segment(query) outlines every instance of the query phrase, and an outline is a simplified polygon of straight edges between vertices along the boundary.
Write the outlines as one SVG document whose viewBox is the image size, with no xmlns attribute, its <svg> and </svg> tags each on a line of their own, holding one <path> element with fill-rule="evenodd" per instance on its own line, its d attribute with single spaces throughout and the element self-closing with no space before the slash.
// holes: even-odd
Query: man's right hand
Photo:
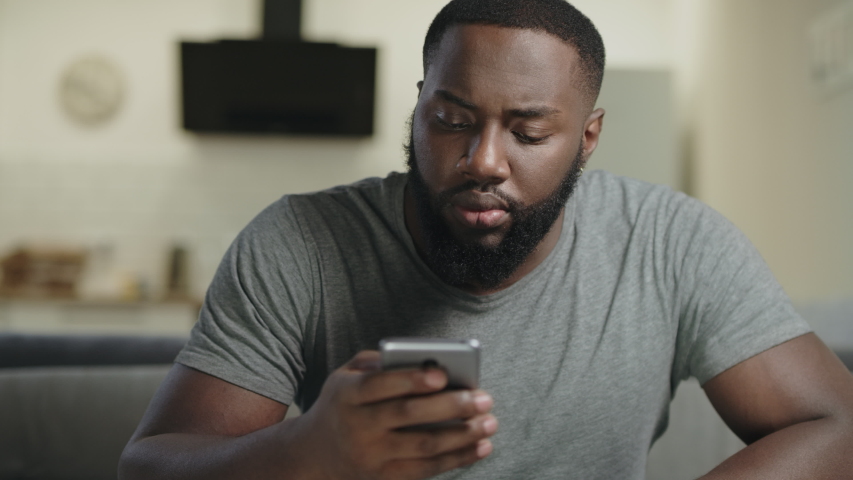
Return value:
<svg viewBox="0 0 853 480">
<path fill-rule="evenodd" d="M 328 378 L 317 401 L 303 416 L 283 421 L 288 406 L 196 370 L 176 364 L 164 380 L 122 456 L 119 466 L 119 478 L 123 480 L 161 479 L 202 480 L 257 478 L 308 479 L 420 479 L 473 463 L 489 454 L 493 448 L 488 439 L 498 426 L 490 412 L 492 400 L 484 391 L 443 391 L 447 376 L 440 370 L 413 370 L 380 371 L 378 352 L 362 352 Z M 463 421 L 456 425 L 428 430 L 406 427 L 456 419 Z"/>
<path fill-rule="evenodd" d="M 379 352 L 365 350 L 331 375 L 326 381 L 317 401 L 306 414 L 298 418 L 295 427 L 305 435 L 301 450 L 311 457 L 321 475 L 326 478 L 381 479 L 421 479 L 476 462 L 491 453 L 492 445 L 488 438 L 497 430 L 497 421 L 490 413 L 493 402 L 488 394 L 479 390 L 442 391 L 447 381 L 445 373 L 438 369 L 416 369 L 381 371 L 379 367 Z M 412 429 L 408 427 L 451 420 L 463 420 L 458 424 L 444 427 Z"/>
</svg>

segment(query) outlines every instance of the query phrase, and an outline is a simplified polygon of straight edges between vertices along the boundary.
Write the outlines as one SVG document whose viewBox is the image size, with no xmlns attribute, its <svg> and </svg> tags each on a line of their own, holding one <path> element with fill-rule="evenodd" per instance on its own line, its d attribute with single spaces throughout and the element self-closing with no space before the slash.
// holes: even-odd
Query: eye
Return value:
<svg viewBox="0 0 853 480">
<path fill-rule="evenodd" d="M 469 123 L 454 123 L 446 121 L 438 115 L 435 116 L 436 120 L 438 124 L 447 129 L 452 130 L 464 130 L 472 125 Z"/>
<path fill-rule="evenodd" d="M 514 136 L 523 143 L 528 144 L 537 144 L 547 139 L 550 135 L 539 137 L 535 137 L 527 135 L 517 131 L 513 131 Z"/>
</svg>

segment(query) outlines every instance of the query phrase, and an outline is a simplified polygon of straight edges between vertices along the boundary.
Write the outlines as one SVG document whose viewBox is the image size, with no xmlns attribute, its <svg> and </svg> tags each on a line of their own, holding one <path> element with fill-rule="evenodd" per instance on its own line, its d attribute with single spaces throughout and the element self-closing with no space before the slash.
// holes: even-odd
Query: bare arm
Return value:
<svg viewBox="0 0 853 480">
<path fill-rule="evenodd" d="M 316 404 L 303 416 L 283 421 L 287 406 L 187 367 L 176 365 L 164 381 L 123 454 L 119 466 L 119 479 L 147 479 L 376 478 L 413 479 L 422 478 L 475 462 L 490 453 L 491 446 L 487 439 L 496 429 L 496 421 L 489 413 L 492 401 L 485 393 L 468 391 L 440 392 L 446 382 L 445 374 L 437 370 L 376 371 L 377 352 L 363 352 L 329 377 Z M 463 425 L 432 431 L 400 432 L 399 427 L 445 420 L 455 418 L 466 419 Z"/>
<path fill-rule="evenodd" d="M 748 446 L 707 474 L 703 479 L 853 479 L 853 376 L 831 351 L 813 334 L 807 334 L 782 344 L 741 363 L 710 380 L 703 387 L 711 402 L 726 423 Z"/>
<path fill-rule="evenodd" d="M 287 406 L 177 363 L 169 373 L 152 401 L 137 430 L 123 453 L 119 468 L 119 478 L 126 479 L 159 478 L 191 479 L 198 478 L 236 478 L 239 470 L 248 478 L 271 477 L 270 473 L 276 470 L 286 451 L 278 448 L 278 444 L 287 444 L 287 435 L 293 432 L 280 423 L 287 411 Z"/>
</svg>

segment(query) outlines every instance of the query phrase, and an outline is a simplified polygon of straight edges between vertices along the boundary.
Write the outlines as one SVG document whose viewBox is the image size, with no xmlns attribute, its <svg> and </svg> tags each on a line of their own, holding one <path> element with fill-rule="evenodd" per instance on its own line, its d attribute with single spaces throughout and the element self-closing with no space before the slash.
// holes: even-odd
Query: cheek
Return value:
<svg viewBox="0 0 853 480">
<path fill-rule="evenodd" d="M 443 189 L 441 184 L 446 183 L 448 178 L 452 176 L 454 171 L 454 164 L 453 159 L 460 156 L 453 154 L 454 150 L 458 150 L 459 146 L 452 144 L 439 136 L 430 134 L 427 120 L 416 115 L 413 125 L 413 145 L 419 170 L 425 180 L 434 191 Z"/>
<path fill-rule="evenodd" d="M 537 179 L 540 181 L 546 179 L 553 179 L 554 182 L 559 182 L 563 175 L 567 173 L 571 166 L 572 160 L 572 156 L 562 149 L 544 149 L 525 152 L 525 155 L 516 157 L 514 164 L 513 174 L 520 179 Z"/>
<path fill-rule="evenodd" d="M 571 168 L 575 155 L 568 153 L 572 151 L 569 145 L 556 145 L 552 147 L 534 148 L 528 147 L 514 153 L 515 160 L 512 165 L 512 180 L 514 192 L 509 193 L 526 192 L 522 201 L 526 204 L 537 203 L 545 199 L 556 190 Z"/>
</svg>

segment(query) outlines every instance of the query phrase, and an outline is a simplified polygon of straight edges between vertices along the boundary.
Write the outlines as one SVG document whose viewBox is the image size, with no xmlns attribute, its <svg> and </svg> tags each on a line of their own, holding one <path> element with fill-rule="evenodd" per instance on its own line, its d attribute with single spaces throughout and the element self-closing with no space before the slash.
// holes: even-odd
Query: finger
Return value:
<svg viewBox="0 0 853 480">
<path fill-rule="evenodd" d="M 467 419 L 479 414 L 487 413 L 492 409 L 493 403 L 492 397 L 482 390 L 457 390 L 436 393 L 429 395 L 422 395 L 397 398 L 369 406 L 373 409 L 372 418 L 385 428 L 394 429 L 411 426 L 460 419 Z"/>
<path fill-rule="evenodd" d="M 349 370 L 364 371 L 376 371 L 381 370 L 381 359 L 380 352 L 373 350 L 364 350 L 355 355 L 347 364 L 345 368 Z"/>
<path fill-rule="evenodd" d="M 397 460 L 389 462 L 383 468 L 383 477 L 397 479 L 420 478 L 431 477 L 447 471 L 473 464 L 491 454 L 493 450 L 493 444 L 485 438 L 473 446 L 441 454 L 431 458 Z"/>
<path fill-rule="evenodd" d="M 401 369 L 371 373 L 361 377 L 350 401 L 356 404 L 368 404 L 411 395 L 420 395 L 439 391 L 447 385 L 447 375 L 440 369 Z"/>
<path fill-rule="evenodd" d="M 410 459 L 434 457 L 441 454 L 458 450 L 475 445 L 480 441 L 493 435 L 498 430 L 498 422 L 492 414 L 482 414 L 474 417 L 459 425 L 429 430 L 423 430 L 415 431 L 411 430 L 394 432 L 388 439 L 389 444 L 387 449 L 393 458 L 406 458 Z"/>
</svg>

